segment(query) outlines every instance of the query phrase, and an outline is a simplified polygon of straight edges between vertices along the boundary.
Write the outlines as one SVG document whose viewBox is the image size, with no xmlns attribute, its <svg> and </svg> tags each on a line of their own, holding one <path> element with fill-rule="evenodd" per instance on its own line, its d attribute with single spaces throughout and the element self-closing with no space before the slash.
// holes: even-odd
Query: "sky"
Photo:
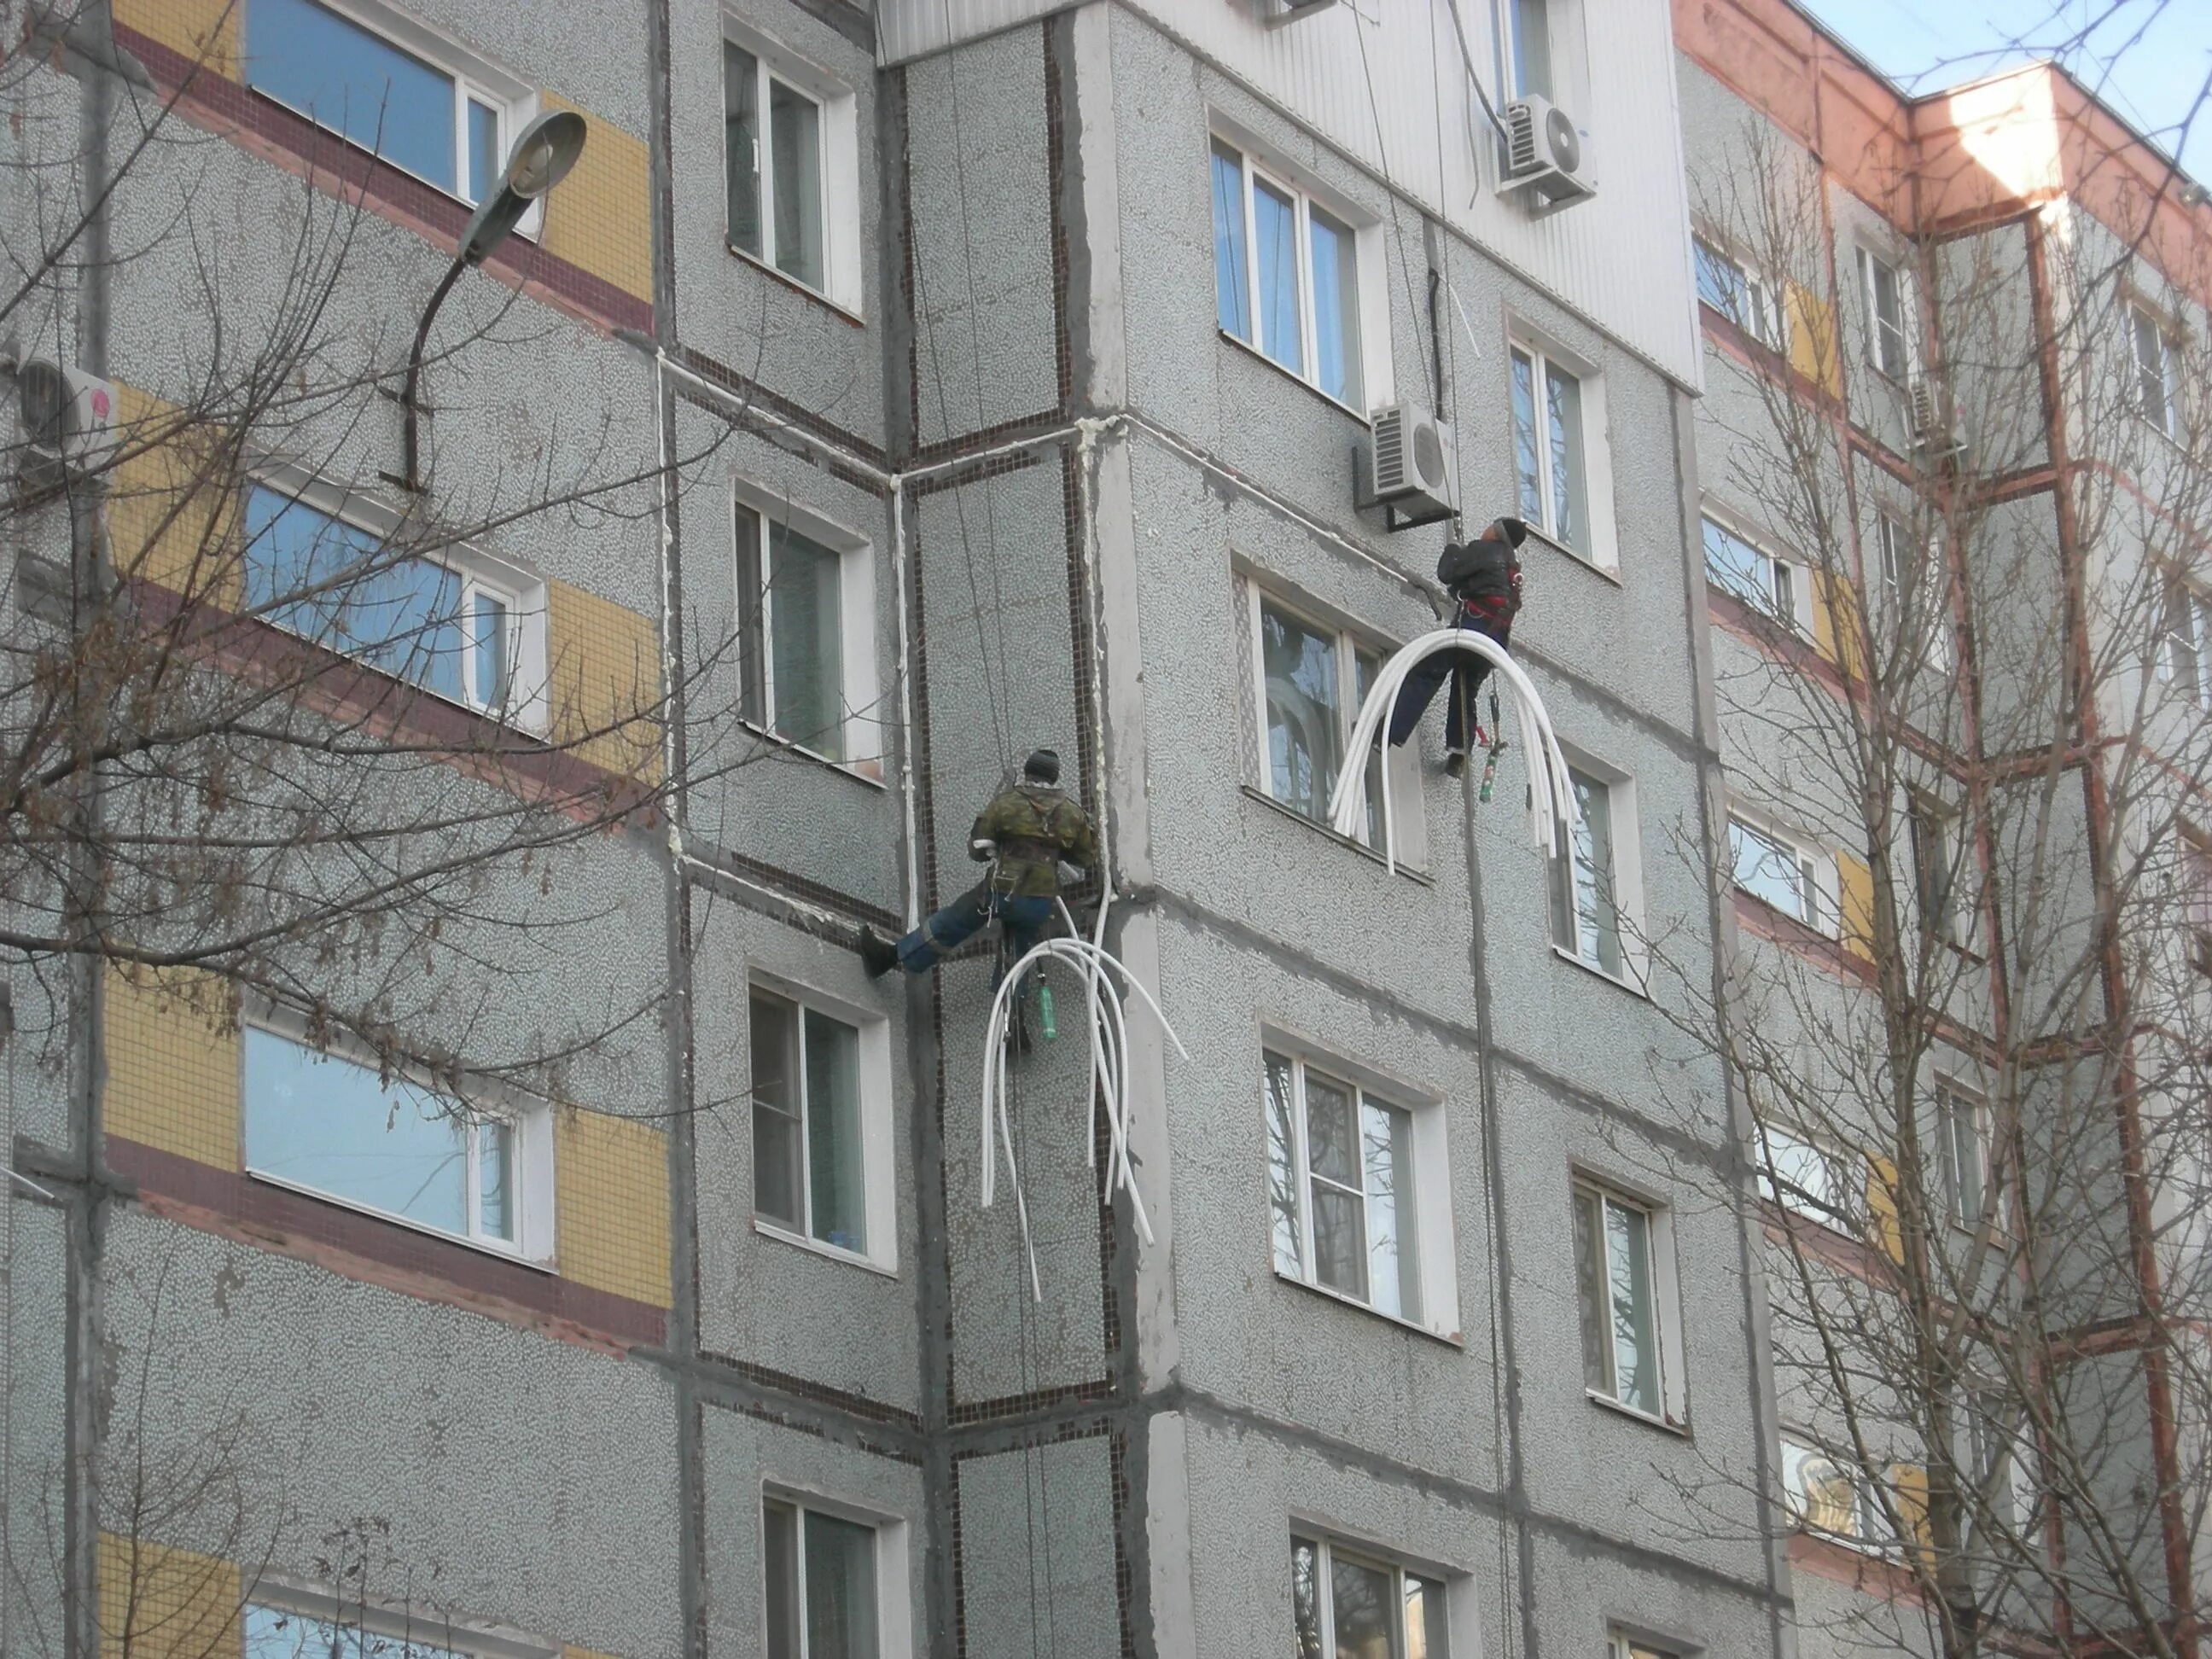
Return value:
<svg viewBox="0 0 2212 1659">
<path fill-rule="evenodd" d="M 2198 182 L 2212 185 L 2212 98 L 2191 118 L 2212 73 L 2212 0 L 1800 0 L 1830 29 L 1909 91 L 1927 92 L 2051 52 L 2094 20 L 2087 52 L 2068 55 L 2068 65 L 2131 124 L 2171 153 L 2179 142 L 2184 168 Z"/>
</svg>

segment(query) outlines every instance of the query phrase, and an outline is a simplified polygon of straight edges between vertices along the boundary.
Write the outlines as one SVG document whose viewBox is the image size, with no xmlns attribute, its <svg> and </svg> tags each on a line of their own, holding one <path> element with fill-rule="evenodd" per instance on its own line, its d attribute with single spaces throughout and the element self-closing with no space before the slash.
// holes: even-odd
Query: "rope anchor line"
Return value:
<svg viewBox="0 0 2212 1659">
<path fill-rule="evenodd" d="M 1361 707 L 1329 804 L 1329 824 L 1337 834 L 1358 838 L 1365 826 L 1368 809 L 1365 755 L 1378 744 L 1407 676 L 1423 659 L 1448 652 L 1468 651 L 1486 659 L 1511 690 L 1521 731 L 1521 747 L 1533 760 L 1529 769 L 1532 837 L 1535 845 L 1549 853 L 1559 846 L 1561 829 L 1577 830 L 1582 822 L 1567 763 L 1556 738 L 1549 716 L 1534 684 L 1503 647 L 1479 632 L 1462 628 L 1440 628 L 1414 640 L 1398 651 L 1382 669 Z M 1382 789 L 1383 852 L 1389 869 L 1396 870 L 1393 791 Z"/>
<path fill-rule="evenodd" d="M 1103 946 L 1111 893 L 1103 895 L 1091 939 L 1082 939 L 1063 900 L 1058 908 L 1069 935 L 1042 940 L 1009 969 L 994 994 L 985 1038 L 981 1120 L 981 1208 L 992 1208 L 996 1196 L 997 1152 L 1002 1148 L 1014 1194 L 1034 1299 L 1043 1300 L 1026 1202 L 1016 1161 L 1011 1119 L 1006 1103 L 1012 1094 L 1009 1062 L 1015 999 L 1032 967 L 1042 975 L 1046 963 L 1056 963 L 1081 974 L 1089 1021 L 1091 1070 L 1090 1112 L 1085 1139 L 1086 1165 L 1096 1169 L 1097 1114 L 1103 1103 L 1109 1138 L 1107 1173 L 1102 1202 L 1109 1201 L 1116 1188 L 1128 1194 L 1133 1223 L 1144 1243 L 1155 1238 L 1135 1178 L 1129 1151 L 1134 1107 L 1129 1090 L 1129 1038 L 1124 999 L 1131 990 L 1142 999 L 1184 1060 L 1191 1058 L 1152 994 L 1129 969 Z M 1124 989 L 1117 995 L 1109 972 L 1119 976 Z"/>
</svg>

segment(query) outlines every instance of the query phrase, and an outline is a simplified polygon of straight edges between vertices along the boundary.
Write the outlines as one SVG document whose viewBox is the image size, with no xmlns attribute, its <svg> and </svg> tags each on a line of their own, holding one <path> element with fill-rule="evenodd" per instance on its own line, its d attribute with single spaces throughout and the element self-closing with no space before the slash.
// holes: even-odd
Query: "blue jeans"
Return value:
<svg viewBox="0 0 2212 1659">
<path fill-rule="evenodd" d="M 908 973 L 926 973 L 945 956 L 958 948 L 995 916 L 1002 922 L 1013 959 L 1018 960 L 1038 943 L 1054 915 L 1055 900 L 1046 896 L 1014 896 L 995 892 L 984 882 L 927 918 L 920 927 L 897 941 L 900 965 Z"/>
</svg>

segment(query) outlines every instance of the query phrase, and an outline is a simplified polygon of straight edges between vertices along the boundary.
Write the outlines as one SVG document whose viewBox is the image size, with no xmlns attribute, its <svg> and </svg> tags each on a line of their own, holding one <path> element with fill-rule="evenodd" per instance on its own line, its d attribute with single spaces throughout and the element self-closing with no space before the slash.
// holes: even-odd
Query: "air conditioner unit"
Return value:
<svg viewBox="0 0 2212 1659">
<path fill-rule="evenodd" d="M 1262 21 L 1268 28 L 1279 27 L 1329 9 L 1336 3 L 1336 0 L 1258 0 Z"/>
<path fill-rule="evenodd" d="M 1553 211 L 1594 195 L 1595 186 L 1583 160 L 1582 136 L 1570 114 L 1542 98 L 1534 96 L 1507 103 L 1502 115 L 1506 135 L 1499 193 L 1527 192 L 1544 204 L 1532 210 L 1540 214 Z"/>
<path fill-rule="evenodd" d="M 1376 410 L 1370 417 L 1370 433 L 1360 468 L 1364 489 L 1360 506 L 1383 507 L 1389 528 L 1394 531 L 1447 520 L 1457 513 L 1456 459 L 1450 428 L 1416 404 L 1400 402 Z"/>
<path fill-rule="evenodd" d="M 1913 377 L 1908 389 L 1911 447 L 1917 453 L 1932 460 L 1954 460 L 1965 454 L 1968 446 L 1959 427 L 1949 398 L 1933 376 L 1923 374 Z"/>
<path fill-rule="evenodd" d="M 23 436 L 19 450 L 19 475 L 25 487 L 37 491 L 56 489 L 66 479 L 97 472 L 111 463 L 120 442 L 114 428 L 115 393 L 110 382 L 72 367 L 31 358 L 16 368 L 16 389 Z"/>
</svg>

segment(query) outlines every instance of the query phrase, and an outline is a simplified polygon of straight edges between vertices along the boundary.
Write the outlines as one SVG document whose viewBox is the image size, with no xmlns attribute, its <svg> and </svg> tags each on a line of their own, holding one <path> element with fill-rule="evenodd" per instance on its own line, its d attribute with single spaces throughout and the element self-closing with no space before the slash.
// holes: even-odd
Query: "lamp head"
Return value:
<svg viewBox="0 0 2212 1659">
<path fill-rule="evenodd" d="M 584 147 L 587 126 L 582 116 L 570 110 L 542 113 L 525 128 L 514 144 L 498 189 L 480 204 L 464 233 L 459 253 L 468 265 L 478 265 L 511 233 L 532 201 L 543 197 L 571 169 Z"/>
</svg>

